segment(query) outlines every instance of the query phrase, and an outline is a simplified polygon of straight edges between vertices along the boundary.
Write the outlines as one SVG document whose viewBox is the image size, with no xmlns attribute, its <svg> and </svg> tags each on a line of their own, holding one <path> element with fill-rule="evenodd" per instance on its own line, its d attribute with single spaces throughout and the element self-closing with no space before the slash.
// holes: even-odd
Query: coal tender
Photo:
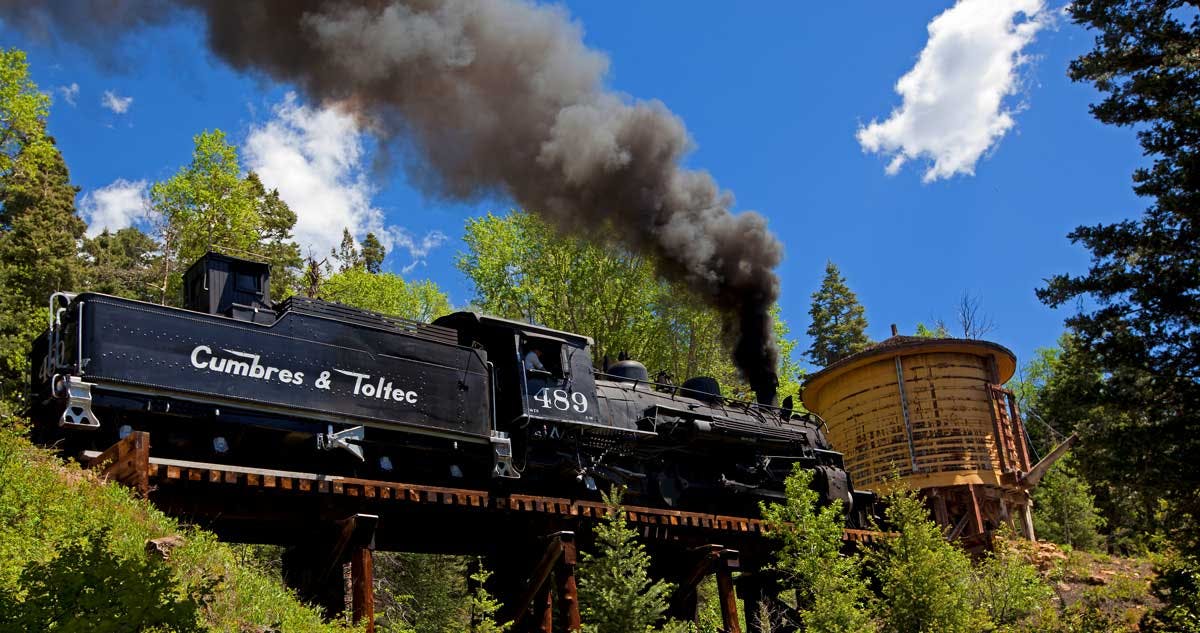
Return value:
<svg viewBox="0 0 1200 633">
<path fill-rule="evenodd" d="M 873 494 L 854 490 L 838 453 L 831 450 L 814 415 L 722 397 L 715 380 L 697 377 L 677 386 L 653 383 L 641 363 L 626 359 L 602 370 L 593 369 L 589 337 L 470 312 L 453 313 L 427 325 L 298 295 L 272 303 L 268 265 L 209 252 L 184 273 L 184 309 L 93 293 L 58 293 L 50 298 L 50 327 L 33 345 L 31 399 L 36 438 L 71 451 L 103 448 L 135 430 L 151 432 L 154 453 L 162 457 L 469 487 L 496 487 L 586 498 L 615 485 L 627 487 L 631 503 L 725 512 L 751 511 L 760 500 L 782 497 L 784 479 L 796 463 L 814 471 L 814 486 L 826 502 L 841 500 L 848 509 L 848 524 L 861 525 L 872 510 Z"/>
</svg>

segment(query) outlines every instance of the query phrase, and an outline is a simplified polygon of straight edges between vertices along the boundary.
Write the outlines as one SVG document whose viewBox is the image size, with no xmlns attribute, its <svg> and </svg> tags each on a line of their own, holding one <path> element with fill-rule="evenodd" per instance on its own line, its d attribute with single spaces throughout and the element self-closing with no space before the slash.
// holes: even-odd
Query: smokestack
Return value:
<svg viewBox="0 0 1200 633">
<path fill-rule="evenodd" d="M 896 324 L 891 324 L 891 335 L 894 336 L 898 336 L 898 329 Z"/>
<path fill-rule="evenodd" d="M 463 201 L 501 194 L 568 233 L 617 235 L 628 248 L 652 256 L 664 277 L 685 284 L 696 296 L 722 313 L 724 334 L 733 351 L 733 360 L 762 401 L 774 401 L 778 355 L 769 312 L 780 291 L 774 270 L 782 258 L 782 248 L 758 213 L 732 213 L 733 198 L 706 173 L 683 168 L 681 162 L 693 144 L 681 120 L 658 101 L 635 101 L 603 87 L 609 59 L 583 45 L 582 30 L 561 8 L 510 0 L 400 0 L 254 2 L 123 0 L 101 3 L 73 0 L 46 3 L 0 0 L 0 20 L 37 32 L 47 32 L 107 52 L 122 31 L 165 22 L 187 9 L 204 18 L 211 52 L 235 68 L 296 86 L 315 102 L 338 105 L 355 116 L 403 159 L 412 183 L 429 195 Z"/>
</svg>

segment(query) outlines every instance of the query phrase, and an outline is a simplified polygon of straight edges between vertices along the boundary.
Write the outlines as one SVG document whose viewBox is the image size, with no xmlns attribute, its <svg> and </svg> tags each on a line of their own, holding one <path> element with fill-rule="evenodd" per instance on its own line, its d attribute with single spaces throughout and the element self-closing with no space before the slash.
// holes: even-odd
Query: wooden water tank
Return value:
<svg viewBox="0 0 1200 633">
<path fill-rule="evenodd" d="M 1001 386 L 1014 374 L 1016 358 L 1007 348 L 986 341 L 895 336 L 866 350 L 835 363 L 808 378 L 802 395 L 805 406 L 827 420 L 829 441 L 841 453 L 857 488 L 887 489 L 898 475 L 900 484 L 913 489 L 973 485 L 1008 488 L 1031 467 L 1013 395 Z"/>
</svg>

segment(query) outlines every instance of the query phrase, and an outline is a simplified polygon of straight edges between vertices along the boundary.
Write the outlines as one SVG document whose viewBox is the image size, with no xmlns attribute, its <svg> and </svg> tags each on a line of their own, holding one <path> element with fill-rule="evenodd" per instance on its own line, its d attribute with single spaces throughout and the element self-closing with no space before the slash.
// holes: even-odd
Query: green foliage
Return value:
<svg viewBox="0 0 1200 633">
<path fill-rule="evenodd" d="M 160 244 L 164 252 L 160 282 L 160 301 L 178 301 L 181 271 L 209 250 L 221 251 L 237 256 L 265 260 L 272 264 L 272 272 L 280 281 L 275 287 L 277 296 L 285 296 L 296 282 L 296 270 L 301 264 L 299 249 L 290 238 L 296 217 L 275 191 L 267 192 L 256 175 L 251 173 L 243 177 L 235 148 L 227 142 L 223 131 L 204 132 L 194 137 L 195 146 L 191 162 L 169 179 L 154 184 L 150 191 L 151 209 L 157 214 L 156 225 Z"/>
<path fill-rule="evenodd" d="M 455 265 L 472 281 L 475 306 L 488 313 L 591 336 L 594 340 L 593 361 L 596 366 L 625 352 L 650 368 L 652 378 L 662 372 L 677 382 L 693 376 L 706 375 L 718 378 L 728 395 L 749 395 L 730 359 L 730 349 L 724 344 L 720 317 L 715 311 L 699 304 L 685 289 L 658 279 L 652 262 L 617 245 L 589 235 L 588 239 L 559 235 L 537 217 L 518 211 L 503 216 L 489 215 L 468 220 L 464 237 L 468 249 L 459 255 Z M 787 338 L 787 325 L 777 318 L 775 331 L 781 344 L 780 396 L 798 392 L 798 368 L 789 356 L 796 343 Z"/>
<path fill-rule="evenodd" d="M 318 294 L 321 299 L 338 302 L 387 315 L 422 321 L 429 321 L 449 313 L 451 309 L 447 296 L 431 281 L 407 282 L 398 275 L 387 273 L 373 274 L 359 266 L 338 272 L 322 282 Z"/>
<path fill-rule="evenodd" d="M 1105 523 L 1094 504 L 1094 499 L 1084 480 L 1077 473 L 1069 454 L 1053 465 L 1042 481 L 1033 491 L 1035 532 L 1039 538 L 1080 549 L 1095 550 L 1104 542 L 1099 532 Z"/>
<path fill-rule="evenodd" d="M 111 536 L 104 530 L 82 535 L 78 541 L 71 541 L 49 562 L 30 562 L 20 574 L 18 591 L 0 591 L 0 624 L 5 630 L 112 633 L 136 629 L 183 633 L 203 630 L 199 616 L 204 601 L 210 598 L 211 587 L 200 587 L 194 596 L 185 594 L 169 568 L 163 563 L 143 557 L 125 558 L 111 552 L 105 544 Z"/>
<path fill-rule="evenodd" d="M 1026 541 L 1009 538 L 996 538 L 994 551 L 989 553 L 974 567 L 972 585 L 975 597 L 974 606 L 985 613 L 992 624 L 1000 631 L 1014 631 L 1037 630 L 1054 616 L 1052 602 L 1053 590 L 1029 561 L 1030 544 Z"/>
<path fill-rule="evenodd" d="M 1081 392 L 1075 406 L 1104 409 L 1104 422 L 1088 421 L 1086 445 L 1101 457 L 1093 462 L 1081 459 L 1080 468 L 1095 483 L 1102 483 L 1135 493 L 1134 503 L 1144 507 L 1147 499 L 1162 498 L 1172 509 L 1174 539 L 1186 539 L 1192 547 L 1200 547 L 1200 471 L 1195 466 L 1195 456 L 1200 453 L 1200 353 L 1200 225 L 1196 211 L 1200 205 L 1200 79 L 1194 54 L 1200 45 L 1200 25 L 1192 3 L 1175 0 L 1081 0 L 1066 7 L 1074 22 L 1097 31 L 1093 49 L 1070 63 L 1072 80 L 1091 82 L 1105 97 L 1090 110 L 1101 123 L 1135 127 L 1142 151 L 1152 162 L 1133 173 L 1134 191 L 1151 201 L 1139 218 L 1113 224 L 1077 227 L 1068 237 L 1091 251 L 1091 265 L 1085 275 L 1057 275 L 1037 295 L 1050 307 L 1079 305 L 1079 311 L 1067 320 L 1084 358 L 1102 377 L 1097 388 Z"/>
<path fill-rule="evenodd" d="M 587 630 L 594 633 L 640 633 L 654 630 L 654 626 L 663 618 L 673 586 L 668 583 L 651 580 L 648 570 L 650 559 L 643 545 L 637 542 L 636 531 L 627 524 L 624 510 L 621 506 L 621 492 L 615 489 L 603 497 L 609 508 L 608 516 L 597 526 L 595 536 L 596 552 L 583 552 L 578 568 L 580 611 L 582 620 L 587 623 Z"/>
<path fill-rule="evenodd" d="M 951 335 L 946 325 L 939 321 L 933 324 L 933 328 L 928 327 L 922 321 L 917 323 L 915 335 L 922 338 L 949 338 Z"/>
<path fill-rule="evenodd" d="M 54 142 L 44 133 L 49 100 L 30 79 L 24 53 L 14 49 L 0 52 L 0 288 L 5 289 L 0 295 L 0 417 L 11 415 L 18 409 L 27 379 L 27 354 L 30 342 L 46 325 L 46 304 L 53 291 L 74 289 L 79 278 L 81 265 L 75 243 L 82 238 L 86 226 L 74 213 L 74 200 L 77 190 L 70 182 L 67 168 Z"/>
<path fill-rule="evenodd" d="M 11 187 L 10 182 L 24 183 L 19 187 L 26 187 L 36 182 L 36 175 L 57 150 L 52 147 L 45 131 L 45 123 L 49 110 L 50 98 L 40 91 L 29 75 L 26 54 L 22 51 L 14 48 L 0 51 L 0 181 L 6 192 Z"/>
<path fill-rule="evenodd" d="M 145 301 L 157 301 L 159 297 L 156 276 L 161 267 L 157 251 L 158 247 L 153 238 L 135 227 L 128 227 L 113 233 L 106 230 L 94 238 L 83 238 L 83 254 L 87 263 L 82 286 L 92 291 Z"/>
<path fill-rule="evenodd" d="M 382 269 L 382 265 L 386 255 L 386 249 L 378 239 L 374 233 L 368 232 L 364 238 L 360 253 L 364 268 L 369 272 L 374 273 L 380 273 Z"/>
<path fill-rule="evenodd" d="M 1159 609 L 1147 614 L 1143 621 L 1143 626 L 1146 631 L 1181 633 L 1200 633 L 1200 555 L 1193 553 L 1170 552 L 1156 567 L 1156 576 L 1152 583 L 1152 593 L 1164 605 Z"/>
<path fill-rule="evenodd" d="M 870 613 L 871 595 L 861 573 L 859 558 L 855 555 L 841 555 L 844 520 L 841 502 L 819 508 L 819 494 L 810 488 L 813 473 L 797 464 L 785 482 L 786 500 L 783 504 L 762 504 L 762 516 L 770 527 L 768 536 L 778 543 L 775 568 L 784 574 L 786 587 L 796 590 L 798 605 L 808 631 L 815 633 L 862 633 L 877 630 Z"/>
<path fill-rule="evenodd" d="M 467 574 L 467 561 L 466 557 L 404 553 L 378 553 L 375 562 L 377 612 L 384 631 L 396 630 L 417 633 L 438 633 L 466 629 L 470 614 L 464 611 L 463 606 L 469 595 L 466 584 Z"/>
<path fill-rule="evenodd" d="M 813 301 L 809 313 L 813 321 L 806 332 L 813 340 L 806 353 L 810 360 L 818 366 L 825 367 L 847 356 L 865 349 L 871 343 L 865 332 L 867 325 L 864 309 L 853 292 L 848 287 L 837 266 L 830 261 L 826 267 L 826 273 L 820 288 L 812 296 Z"/>
<path fill-rule="evenodd" d="M 194 607 L 202 625 L 213 631 L 275 629 L 301 633 L 346 630 L 338 625 L 322 623 L 317 612 L 300 604 L 280 583 L 257 570 L 238 565 L 238 556 L 209 533 L 180 526 L 143 501 L 133 499 L 124 487 L 99 482 L 76 466 L 64 464 L 11 431 L 0 431 L 0 546 L 0 593 L 3 597 L 6 617 L 25 618 L 22 622 L 59 617 L 48 613 L 50 608 L 114 615 L 124 609 L 146 608 L 146 614 L 159 614 L 174 630 L 187 630 L 187 615 Z M 148 539 L 181 534 L 184 543 L 171 550 L 166 564 L 147 561 L 144 546 Z M 39 626 L 17 630 L 47 630 Z"/>
<path fill-rule="evenodd" d="M 972 588 L 972 565 L 965 553 L 947 541 L 919 498 L 912 492 L 901 491 L 888 496 L 885 518 L 890 526 L 899 533 L 896 537 L 885 539 L 878 548 L 869 552 L 870 565 L 879 585 L 881 618 L 884 631 L 895 633 L 943 632 L 948 633 L 973 633 L 982 629 L 986 622 L 986 615 L 976 608 Z"/>
</svg>

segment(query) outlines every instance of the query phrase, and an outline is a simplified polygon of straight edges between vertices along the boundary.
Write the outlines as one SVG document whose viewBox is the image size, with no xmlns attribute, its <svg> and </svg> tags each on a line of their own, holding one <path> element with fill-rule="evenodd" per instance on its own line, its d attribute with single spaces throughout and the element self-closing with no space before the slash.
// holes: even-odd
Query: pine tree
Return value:
<svg viewBox="0 0 1200 633">
<path fill-rule="evenodd" d="M 596 633 L 641 633 L 651 630 L 662 618 L 667 608 L 667 601 L 673 588 L 669 583 L 651 580 L 648 571 L 650 559 L 643 545 L 636 541 L 636 532 L 626 522 L 620 491 L 615 489 L 603 497 L 609 507 L 609 515 L 596 529 L 596 552 L 584 552 L 578 567 L 579 590 L 581 618 Z"/>
<path fill-rule="evenodd" d="M 363 241 L 360 253 L 362 264 L 368 272 L 375 274 L 380 273 L 382 269 L 382 265 L 386 255 L 386 250 L 374 233 L 368 232 Z"/>
<path fill-rule="evenodd" d="M 1094 498 L 1083 479 L 1076 472 L 1072 461 L 1069 455 L 1055 464 L 1042 481 L 1033 491 L 1035 532 L 1039 538 L 1085 550 L 1096 550 L 1103 542 L 1098 530 L 1106 523 L 1094 505 Z"/>
<path fill-rule="evenodd" d="M 87 264 L 85 269 L 83 286 L 92 291 L 145 301 L 157 301 L 159 295 L 156 281 L 157 273 L 161 268 L 157 244 L 153 238 L 136 227 L 126 227 L 115 232 L 105 231 L 93 238 L 84 238 L 82 248 Z"/>
<path fill-rule="evenodd" d="M 826 273 L 821 286 L 812 296 L 813 302 L 810 311 L 812 322 L 807 332 L 812 339 L 812 343 L 806 354 L 814 364 L 825 367 L 849 355 L 864 349 L 871 343 L 865 333 L 867 326 L 863 307 L 858 301 L 856 296 L 848 287 L 837 266 L 830 261 L 826 267 Z"/>
<path fill-rule="evenodd" d="M 809 633 L 866 633 L 877 629 L 870 615 L 870 592 L 861 572 L 860 560 L 856 554 L 842 555 L 844 515 L 841 502 L 819 508 L 819 494 L 810 487 L 814 471 L 803 469 L 797 464 L 785 482 L 786 500 L 783 504 L 763 504 L 762 515 L 769 528 L 768 536 L 778 544 L 775 569 L 783 573 L 786 587 L 795 590 L 799 609 Z"/>
<path fill-rule="evenodd" d="M 1066 323 L 1075 331 L 1081 350 L 1096 363 L 1104 376 L 1103 387 L 1086 394 L 1092 399 L 1079 403 L 1121 414 L 1108 422 L 1115 432 L 1106 434 L 1105 445 L 1088 437 L 1088 448 L 1122 454 L 1113 464 L 1112 478 L 1124 479 L 1171 505 L 1171 517 L 1195 517 L 1176 538 L 1187 538 L 1200 549 L 1200 469 L 1195 468 L 1195 457 L 1200 451 L 1200 313 L 1200 129 L 1200 74 L 1196 70 L 1196 52 L 1200 47 L 1200 23 L 1193 3 L 1180 0 L 1079 0 L 1066 6 L 1075 23 L 1097 30 L 1094 48 L 1070 64 L 1071 79 L 1090 82 L 1106 96 L 1090 110 L 1101 123 L 1133 127 L 1150 164 L 1133 173 L 1134 191 L 1151 202 L 1138 219 L 1076 228 L 1068 237 L 1091 251 L 1092 263 L 1084 276 L 1056 275 L 1037 295 L 1050 306 L 1082 306 Z"/>
<path fill-rule="evenodd" d="M 342 239 L 338 247 L 330 250 L 330 258 L 338 262 L 337 272 L 342 272 L 360 267 L 362 263 L 361 256 L 358 250 L 354 239 L 348 228 L 344 228 Z"/>
<path fill-rule="evenodd" d="M 47 325 L 47 302 L 52 292 L 78 289 L 82 268 L 76 242 L 82 239 L 87 225 L 75 214 L 74 201 L 77 189 L 70 184 L 68 170 L 50 139 L 51 154 L 38 165 L 28 165 L 0 182 L 0 269 L 0 318 L 0 415 L 12 413 L 28 383 L 26 358 L 32 341 Z"/>
<path fill-rule="evenodd" d="M 271 287 L 273 299 L 279 300 L 299 290 L 301 269 L 304 263 L 299 245 L 293 240 L 292 231 L 298 217 L 282 199 L 277 189 L 267 190 L 255 172 L 249 172 L 245 178 L 246 185 L 258 213 L 259 221 L 257 228 L 258 241 L 254 248 L 254 255 L 271 265 Z"/>
</svg>

